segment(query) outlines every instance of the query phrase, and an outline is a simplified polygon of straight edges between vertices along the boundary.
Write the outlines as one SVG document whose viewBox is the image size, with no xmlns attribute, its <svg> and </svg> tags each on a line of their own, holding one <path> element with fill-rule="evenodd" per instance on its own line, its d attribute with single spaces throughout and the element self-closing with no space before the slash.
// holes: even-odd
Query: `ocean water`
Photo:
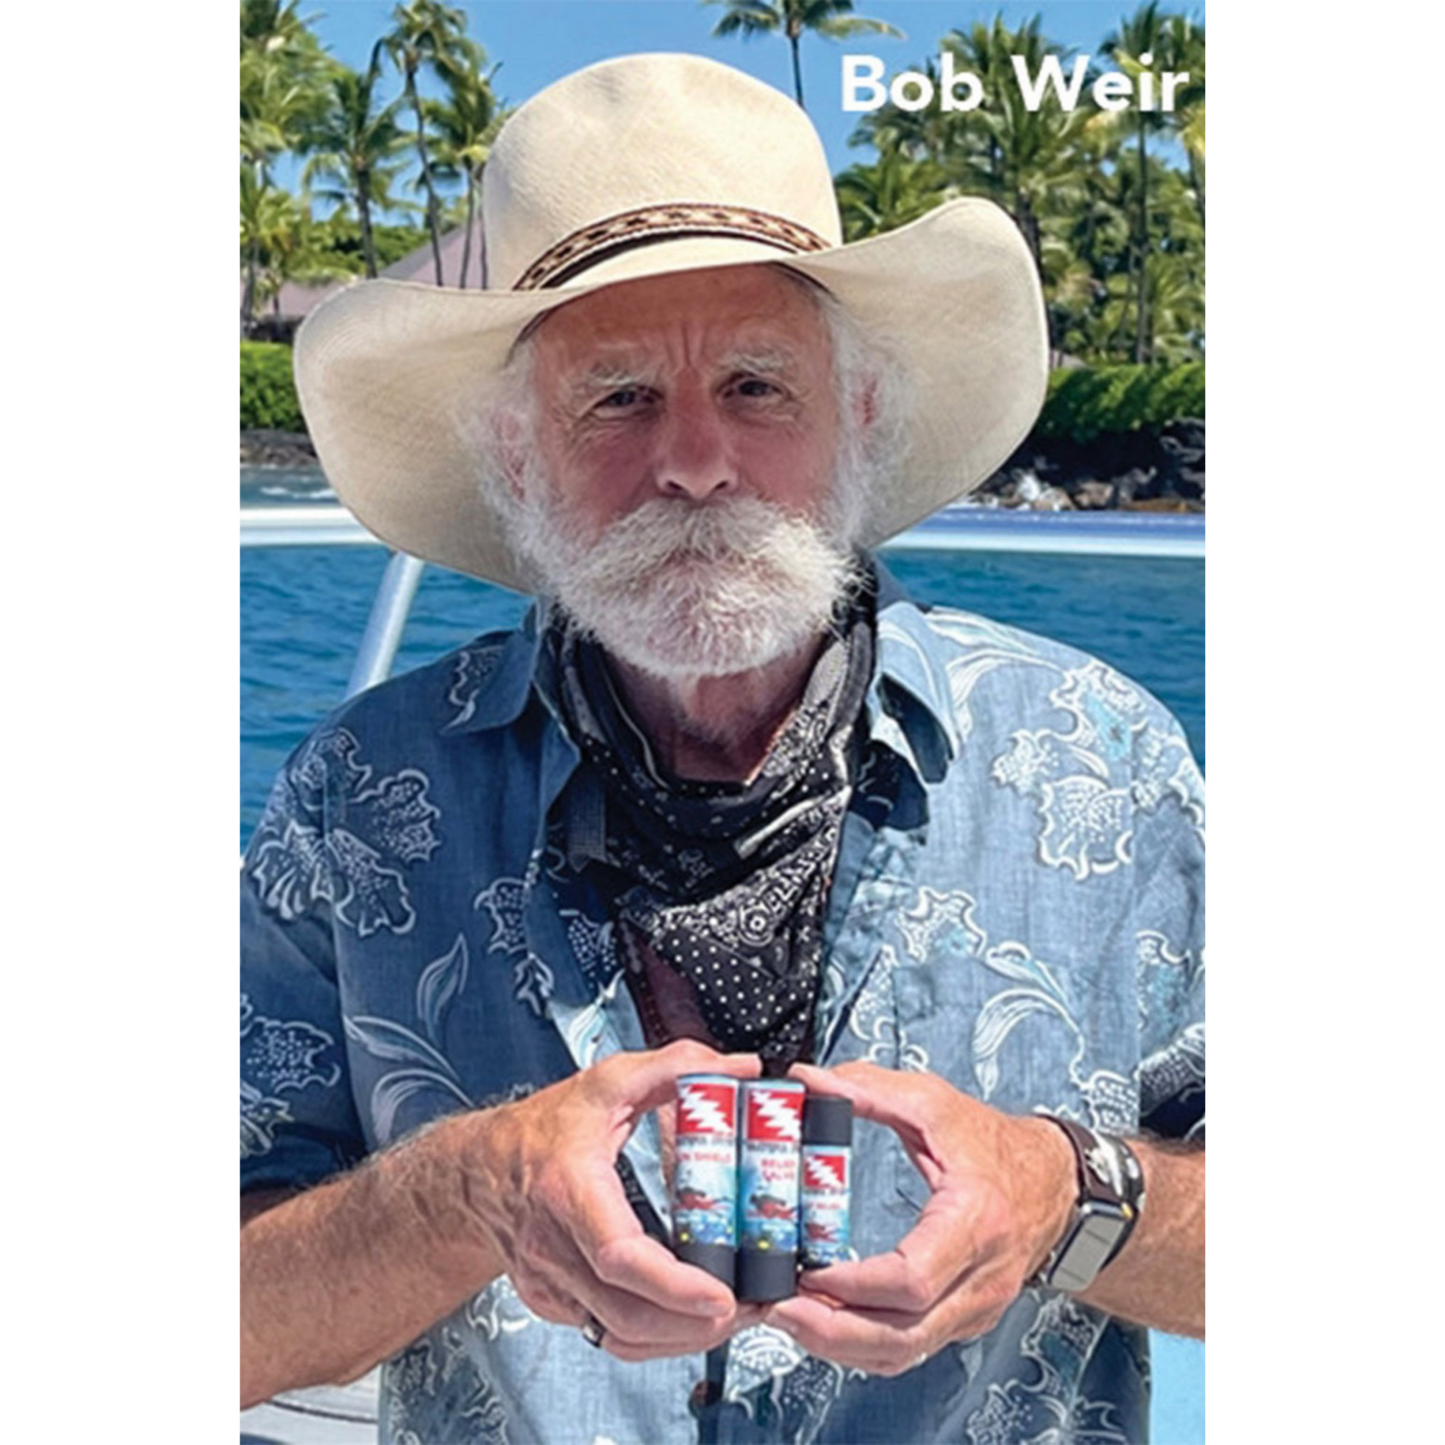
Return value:
<svg viewBox="0 0 1445 1445">
<path fill-rule="evenodd" d="M 1178 716 L 1202 765 L 1205 748 L 1203 562 L 1194 559 L 889 550 L 884 563 L 919 600 L 965 608 L 1072 644 L 1099 656 L 1153 692 Z M 243 847 L 259 816 L 272 778 L 290 750 L 341 699 L 387 558 L 382 548 L 365 546 L 246 547 L 241 553 L 241 743 L 240 830 Z M 515 624 L 528 604 L 515 594 L 439 568 L 425 570 L 398 654 L 397 671 L 427 663 L 482 631 Z"/>
<path fill-rule="evenodd" d="M 1181 720 L 1201 767 L 1205 760 L 1204 657 L 1204 563 L 1199 559 L 939 550 L 888 550 L 884 562 L 917 599 L 971 610 L 1073 644 L 1104 659 L 1158 696 Z M 243 848 L 260 814 L 272 777 L 289 752 L 341 698 L 388 554 L 372 546 L 244 547 L 241 552 L 241 733 L 240 840 Z M 425 570 L 397 658 L 397 670 L 424 664 L 482 631 L 514 624 L 528 605 L 517 595 L 437 568 Z M 1204 1350 L 1198 1343 L 1155 1335 L 1153 1445 L 1204 1445 Z M 258 503 L 330 500 L 323 483 L 308 474 L 252 475 L 243 487 L 243 501 Z M 990 519 L 999 532 L 1016 531 L 1006 520 Z"/>
</svg>

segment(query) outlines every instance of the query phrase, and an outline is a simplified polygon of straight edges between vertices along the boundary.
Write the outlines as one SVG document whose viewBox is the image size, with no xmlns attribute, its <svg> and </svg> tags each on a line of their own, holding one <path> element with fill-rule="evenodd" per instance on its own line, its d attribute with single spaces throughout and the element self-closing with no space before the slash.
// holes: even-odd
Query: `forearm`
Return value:
<svg viewBox="0 0 1445 1445">
<path fill-rule="evenodd" d="M 1204 1148 L 1130 1139 L 1145 1175 L 1146 1199 L 1140 1221 L 1121 1252 L 1079 1298 L 1117 1316 L 1170 1333 L 1205 1338 L 1205 1155 Z"/>
<path fill-rule="evenodd" d="M 292 1387 L 353 1379 L 401 1348 L 504 1271 L 468 1202 L 462 1135 L 469 1116 L 457 1116 L 376 1157 L 349 1174 L 288 1199 L 246 1219 L 241 1234 L 242 1408 Z"/>
</svg>

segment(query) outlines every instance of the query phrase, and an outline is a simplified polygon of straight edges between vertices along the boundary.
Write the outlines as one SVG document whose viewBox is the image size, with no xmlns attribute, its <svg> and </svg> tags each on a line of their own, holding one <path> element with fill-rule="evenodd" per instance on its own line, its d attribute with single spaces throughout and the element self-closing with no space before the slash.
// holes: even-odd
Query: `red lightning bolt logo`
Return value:
<svg viewBox="0 0 1445 1445">
<path fill-rule="evenodd" d="M 731 1121 L 714 1097 L 702 1087 L 685 1087 L 680 1094 L 680 1110 L 693 1132 L 729 1135 L 733 1132 Z"/>
</svg>

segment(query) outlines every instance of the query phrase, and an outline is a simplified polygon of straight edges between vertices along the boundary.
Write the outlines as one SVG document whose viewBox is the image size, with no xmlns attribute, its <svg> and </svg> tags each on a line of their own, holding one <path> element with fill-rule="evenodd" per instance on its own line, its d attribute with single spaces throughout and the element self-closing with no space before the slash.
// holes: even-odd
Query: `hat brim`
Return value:
<svg viewBox="0 0 1445 1445">
<path fill-rule="evenodd" d="M 875 546 L 973 489 L 1012 452 L 1039 414 L 1047 385 L 1047 335 L 1040 288 L 1028 248 L 1008 215 L 987 200 L 965 198 L 942 205 L 906 227 L 835 249 L 795 256 L 742 239 L 684 238 L 639 248 L 600 262 L 578 284 L 541 292 L 469 291 L 390 281 L 357 283 L 319 306 L 298 331 L 295 351 L 296 383 L 310 432 L 329 482 L 360 522 L 385 542 L 420 558 L 522 591 L 528 583 L 477 477 L 476 448 L 466 429 L 486 381 L 500 370 L 523 328 L 543 314 L 611 283 L 677 271 L 744 264 L 783 263 L 827 288 L 864 328 L 890 339 L 909 376 L 909 411 L 901 453 L 887 469 L 872 503 L 863 545 Z"/>
</svg>

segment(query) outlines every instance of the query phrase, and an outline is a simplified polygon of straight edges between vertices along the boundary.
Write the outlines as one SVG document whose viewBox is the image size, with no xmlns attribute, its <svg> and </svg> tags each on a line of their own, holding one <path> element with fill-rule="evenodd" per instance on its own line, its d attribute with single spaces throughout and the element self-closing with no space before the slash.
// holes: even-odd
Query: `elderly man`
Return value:
<svg viewBox="0 0 1445 1445">
<path fill-rule="evenodd" d="M 735 71 L 692 57 L 644 56 L 594 66 L 542 92 L 511 120 L 486 174 L 488 291 L 357 286 L 316 314 L 297 348 L 302 397 L 328 476 L 360 517 L 396 546 L 539 596 L 528 622 L 352 700 L 288 762 L 249 850 L 243 877 L 243 1398 L 359 1374 L 384 1359 L 382 1435 L 394 1441 L 1139 1440 L 1146 1430 L 1146 1325 L 1203 1335 L 1201 796 L 1179 728 L 1148 696 L 1095 660 L 971 615 L 914 607 L 864 551 L 975 484 L 1010 451 L 1037 413 L 1045 376 L 1041 300 L 1025 247 L 998 210 L 961 200 L 890 236 L 844 248 L 820 145 L 797 107 Z M 671 1255 L 665 1243 L 675 1080 L 694 1071 L 787 1073 L 855 1105 L 854 1259 L 802 1276 L 796 1296 L 764 1307 Z"/>
</svg>

